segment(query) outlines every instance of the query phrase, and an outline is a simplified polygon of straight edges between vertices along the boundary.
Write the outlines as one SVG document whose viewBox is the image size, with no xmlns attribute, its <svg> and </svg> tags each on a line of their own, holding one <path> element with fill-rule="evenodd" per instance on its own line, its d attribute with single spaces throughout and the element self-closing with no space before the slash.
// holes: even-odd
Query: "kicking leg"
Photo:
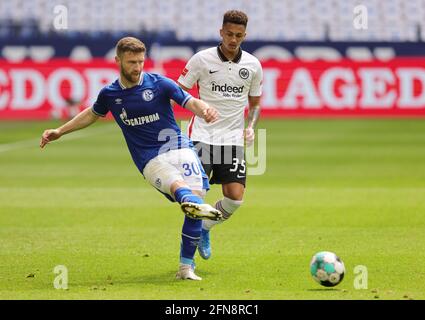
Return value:
<svg viewBox="0 0 425 320">
<path fill-rule="evenodd" d="M 171 191 L 174 195 L 177 202 L 181 203 L 181 208 L 185 215 L 191 218 L 196 219 L 207 219 L 215 221 L 222 219 L 222 214 L 220 210 L 216 209 L 210 205 L 204 203 L 200 195 L 198 195 L 191 190 L 184 181 L 178 181 L 173 183 L 171 187 Z"/>
<path fill-rule="evenodd" d="M 221 219 L 222 215 L 220 211 L 209 205 L 204 203 L 202 197 L 202 191 L 208 189 L 208 185 L 204 187 L 201 170 L 196 170 L 197 158 L 193 151 L 189 149 L 178 149 L 169 151 L 158 156 L 150 161 L 146 166 L 143 173 L 149 183 L 166 196 L 169 200 L 178 202 L 186 216 L 182 228 L 180 256 L 180 266 L 176 278 L 181 279 L 202 280 L 194 272 L 194 257 L 199 240 L 202 227 L 202 219 Z M 189 162 L 191 170 L 189 171 L 187 165 Z M 194 190 L 200 190 L 198 193 Z"/>
</svg>

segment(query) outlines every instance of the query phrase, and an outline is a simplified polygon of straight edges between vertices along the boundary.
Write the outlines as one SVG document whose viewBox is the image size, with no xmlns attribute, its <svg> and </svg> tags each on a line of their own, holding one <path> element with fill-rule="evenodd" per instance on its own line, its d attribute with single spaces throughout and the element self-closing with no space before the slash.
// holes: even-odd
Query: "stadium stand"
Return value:
<svg viewBox="0 0 425 320">
<path fill-rule="evenodd" d="M 230 1 L 187 0 L 183 1 L 175 0 L 160 1 L 154 0 L 105 0 L 101 2 L 81 0 L 18 0 L 0 2 L 0 39 L 12 35 L 24 38 L 28 38 L 36 36 L 45 37 L 58 32 L 67 37 L 78 37 L 80 33 L 89 34 L 93 37 L 102 37 L 106 34 L 118 35 L 125 32 L 154 33 L 181 41 L 203 41 L 220 39 L 216 28 L 221 24 L 222 13 L 227 9 L 240 8 L 246 11 L 250 18 L 249 27 L 249 36 L 252 41 L 372 41 L 398 41 L 421 42 L 425 41 L 425 0 L 320 0 L 250 0 L 246 1 L 236 0 Z M 54 30 L 52 26 L 53 12 L 56 5 L 64 5 L 68 10 L 69 28 L 66 32 Z M 357 5 L 366 5 L 368 9 L 368 28 L 360 32 L 352 27 L 353 8 Z"/>
</svg>

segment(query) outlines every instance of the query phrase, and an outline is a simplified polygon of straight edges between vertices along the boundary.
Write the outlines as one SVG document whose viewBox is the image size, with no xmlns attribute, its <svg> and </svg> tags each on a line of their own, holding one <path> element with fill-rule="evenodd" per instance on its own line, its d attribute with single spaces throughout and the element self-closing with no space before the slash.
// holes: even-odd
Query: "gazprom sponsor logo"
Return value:
<svg viewBox="0 0 425 320">
<path fill-rule="evenodd" d="M 159 114 L 157 113 L 144 116 L 133 118 L 128 119 L 127 113 L 126 112 L 124 108 L 123 107 L 120 117 L 124 124 L 130 126 L 135 126 L 142 125 L 157 121 L 160 119 Z"/>
</svg>

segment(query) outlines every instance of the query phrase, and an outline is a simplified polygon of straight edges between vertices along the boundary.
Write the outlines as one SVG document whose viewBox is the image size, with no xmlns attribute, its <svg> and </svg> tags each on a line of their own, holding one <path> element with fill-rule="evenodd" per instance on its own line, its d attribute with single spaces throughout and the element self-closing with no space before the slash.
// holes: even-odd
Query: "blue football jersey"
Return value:
<svg viewBox="0 0 425 320">
<path fill-rule="evenodd" d="M 183 107 L 192 96 L 183 90 L 173 81 L 161 75 L 143 72 L 139 84 L 131 88 L 123 88 L 118 79 L 101 90 L 92 108 L 93 113 L 103 117 L 110 111 L 116 122 L 121 128 L 133 160 L 142 174 L 145 166 L 150 160 L 160 154 L 174 149 L 193 148 L 192 142 L 187 136 L 182 134 L 180 129 L 176 122 L 170 102 L 170 98 Z"/>
</svg>

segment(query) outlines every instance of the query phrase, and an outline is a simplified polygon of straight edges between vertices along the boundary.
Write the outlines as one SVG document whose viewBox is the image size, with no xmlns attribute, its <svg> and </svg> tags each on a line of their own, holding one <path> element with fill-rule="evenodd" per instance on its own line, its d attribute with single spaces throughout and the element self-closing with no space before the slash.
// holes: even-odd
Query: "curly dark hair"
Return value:
<svg viewBox="0 0 425 320">
<path fill-rule="evenodd" d="M 226 12 L 225 13 L 223 17 L 223 25 L 227 23 L 231 23 L 243 25 L 246 27 L 248 22 L 248 17 L 244 12 L 236 10 L 230 10 Z"/>
</svg>

